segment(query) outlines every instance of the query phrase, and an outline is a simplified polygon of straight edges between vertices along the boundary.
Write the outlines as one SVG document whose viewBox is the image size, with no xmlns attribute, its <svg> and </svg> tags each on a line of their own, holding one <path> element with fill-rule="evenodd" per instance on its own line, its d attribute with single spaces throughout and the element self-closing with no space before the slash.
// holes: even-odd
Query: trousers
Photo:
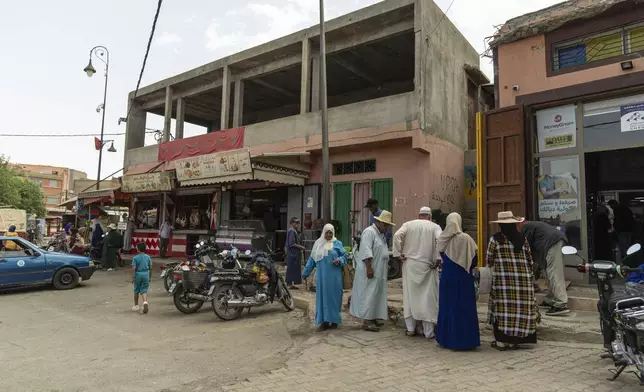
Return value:
<svg viewBox="0 0 644 392">
<path fill-rule="evenodd" d="M 418 321 L 411 317 L 407 317 L 405 320 L 407 331 L 411 332 L 415 332 L 419 334 L 423 334 L 426 338 L 430 339 L 435 337 L 435 324 L 431 322 L 425 321 Z"/>
<path fill-rule="evenodd" d="M 547 265 L 546 269 L 548 284 L 548 292 L 544 301 L 553 307 L 567 305 L 568 299 L 566 288 L 564 272 L 563 255 L 561 250 L 564 245 L 564 240 L 558 242 L 547 251 L 546 260 Z"/>
</svg>

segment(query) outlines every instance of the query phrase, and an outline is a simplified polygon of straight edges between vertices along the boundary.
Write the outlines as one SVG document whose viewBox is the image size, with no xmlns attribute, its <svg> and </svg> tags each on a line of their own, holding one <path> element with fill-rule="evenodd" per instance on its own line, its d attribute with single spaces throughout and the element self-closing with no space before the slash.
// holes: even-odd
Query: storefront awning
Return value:
<svg viewBox="0 0 644 392">
<path fill-rule="evenodd" d="M 196 186 L 216 184 L 235 182 L 249 180 L 253 180 L 253 176 L 252 173 L 243 173 L 245 174 L 232 175 L 216 177 L 212 177 L 206 178 L 181 181 L 181 186 Z"/>
<path fill-rule="evenodd" d="M 124 203 L 128 202 L 130 196 L 122 192 L 120 187 L 115 188 L 109 188 L 97 190 L 93 190 L 80 193 L 77 197 L 78 200 L 77 207 L 81 207 L 86 205 L 103 203 L 107 204 Z"/>
<path fill-rule="evenodd" d="M 75 206 L 78 199 L 77 197 L 73 197 L 69 199 L 58 205 L 59 207 L 63 207 L 69 209 L 73 208 Z"/>
</svg>

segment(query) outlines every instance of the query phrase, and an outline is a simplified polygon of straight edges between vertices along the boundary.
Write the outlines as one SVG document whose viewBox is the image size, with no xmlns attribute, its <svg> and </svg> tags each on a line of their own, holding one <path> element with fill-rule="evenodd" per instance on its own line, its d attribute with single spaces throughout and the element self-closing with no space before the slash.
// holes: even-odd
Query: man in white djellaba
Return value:
<svg viewBox="0 0 644 392">
<path fill-rule="evenodd" d="M 435 338 L 435 327 L 438 319 L 439 289 L 439 274 L 440 256 L 437 250 L 436 242 L 442 231 L 439 225 L 431 221 L 431 209 L 427 207 L 422 207 L 419 212 L 419 219 L 405 222 L 394 235 L 393 242 L 393 255 L 403 263 L 402 279 L 403 283 L 403 301 L 405 322 L 408 336 L 414 336 L 420 333 L 429 339 Z"/>
</svg>

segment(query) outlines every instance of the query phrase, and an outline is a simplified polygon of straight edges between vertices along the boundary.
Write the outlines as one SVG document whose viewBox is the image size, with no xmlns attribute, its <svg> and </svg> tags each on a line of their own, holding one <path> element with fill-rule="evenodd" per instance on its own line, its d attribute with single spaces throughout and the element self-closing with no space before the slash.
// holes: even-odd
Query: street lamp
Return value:
<svg viewBox="0 0 644 392">
<path fill-rule="evenodd" d="M 101 174 L 102 156 L 102 152 L 104 129 L 105 118 L 106 100 L 108 80 L 109 62 L 109 52 L 107 48 L 103 46 L 96 46 L 89 51 L 89 62 L 83 71 L 87 74 L 88 77 L 91 77 L 97 72 L 92 63 L 92 54 L 94 56 L 105 64 L 105 74 L 104 91 L 102 107 L 102 117 L 100 137 L 101 147 L 99 151 L 98 170 L 96 187 L 98 191 L 100 188 Z M 112 142 L 112 146 L 107 150 L 111 152 L 115 152 Z"/>
</svg>

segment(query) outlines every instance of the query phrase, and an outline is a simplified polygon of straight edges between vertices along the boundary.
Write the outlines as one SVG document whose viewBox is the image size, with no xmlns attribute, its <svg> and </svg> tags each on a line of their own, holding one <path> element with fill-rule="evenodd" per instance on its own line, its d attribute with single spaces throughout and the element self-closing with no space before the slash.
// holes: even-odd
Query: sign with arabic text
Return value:
<svg viewBox="0 0 644 392">
<path fill-rule="evenodd" d="M 183 139 L 179 139 L 172 141 L 159 144 L 158 157 L 158 162 L 167 162 L 180 159 L 221 152 L 234 150 L 243 148 L 244 144 L 244 127 L 222 130 Z"/>
<path fill-rule="evenodd" d="M 199 156 L 178 160 L 175 163 L 178 181 L 183 181 L 210 178 L 252 173 L 252 169 L 250 161 L 250 154 L 248 149 L 235 150 Z"/>
<path fill-rule="evenodd" d="M 644 103 L 640 103 L 636 104 L 626 105 L 620 107 L 620 112 L 621 132 L 641 131 L 644 130 Z"/>
<path fill-rule="evenodd" d="M 166 192 L 172 190 L 174 186 L 174 177 L 172 172 L 155 172 L 151 173 L 146 173 L 130 175 L 126 175 L 123 177 L 122 188 L 122 192 L 129 193 L 158 192 Z"/>
</svg>

